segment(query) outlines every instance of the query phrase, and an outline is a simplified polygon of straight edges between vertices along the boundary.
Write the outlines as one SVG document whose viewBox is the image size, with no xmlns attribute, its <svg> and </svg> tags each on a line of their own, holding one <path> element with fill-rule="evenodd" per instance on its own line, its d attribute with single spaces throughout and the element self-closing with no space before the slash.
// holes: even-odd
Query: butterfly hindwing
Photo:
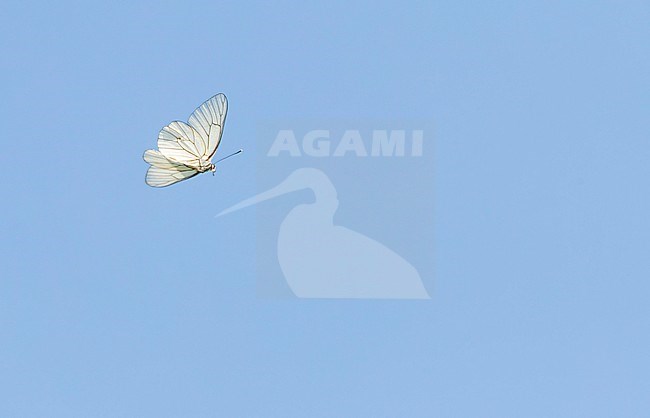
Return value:
<svg viewBox="0 0 650 418">
<path fill-rule="evenodd" d="M 145 180 L 148 185 L 154 187 L 164 187 L 192 177 L 199 173 L 192 167 L 167 159 L 160 151 L 151 150 L 147 150 L 144 154 L 143 158 L 147 163 L 151 164 L 147 172 Z"/>
</svg>

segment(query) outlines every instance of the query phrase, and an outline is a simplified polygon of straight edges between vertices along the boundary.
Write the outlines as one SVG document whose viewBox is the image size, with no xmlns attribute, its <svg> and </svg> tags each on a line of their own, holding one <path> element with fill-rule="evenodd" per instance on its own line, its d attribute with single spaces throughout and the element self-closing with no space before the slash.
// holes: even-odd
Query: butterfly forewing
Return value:
<svg viewBox="0 0 650 418">
<path fill-rule="evenodd" d="M 158 147 L 161 153 L 169 159 L 188 165 L 198 167 L 201 158 L 204 152 L 204 142 L 198 133 L 190 126 L 183 122 L 175 121 L 165 127 L 160 131 L 158 139 Z"/>
<path fill-rule="evenodd" d="M 220 93 L 214 96 L 205 102 L 194 111 L 188 120 L 189 125 L 198 133 L 203 141 L 206 145 L 205 151 L 203 155 L 209 159 L 215 154 L 220 142 L 227 112 L 227 101 L 226 96 Z"/>
</svg>

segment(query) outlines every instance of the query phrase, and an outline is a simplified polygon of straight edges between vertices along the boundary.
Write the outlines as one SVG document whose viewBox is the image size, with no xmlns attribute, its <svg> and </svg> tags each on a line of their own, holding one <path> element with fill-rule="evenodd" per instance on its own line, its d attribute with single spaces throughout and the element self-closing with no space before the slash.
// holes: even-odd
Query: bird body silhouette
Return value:
<svg viewBox="0 0 650 418">
<path fill-rule="evenodd" d="M 297 297 L 304 298 L 398 298 L 429 299 L 428 294 L 416 269 L 404 259 L 381 243 L 350 229 L 333 224 L 333 217 L 338 207 L 338 201 L 335 187 L 325 173 L 315 168 L 302 168 L 296 170 L 277 186 L 239 203 L 221 212 L 218 216 L 300 189 L 309 188 L 314 192 L 315 199 L 313 203 L 296 205 L 281 223 L 278 236 L 277 254 L 280 267 L 290 288 Z"/>
</svg>

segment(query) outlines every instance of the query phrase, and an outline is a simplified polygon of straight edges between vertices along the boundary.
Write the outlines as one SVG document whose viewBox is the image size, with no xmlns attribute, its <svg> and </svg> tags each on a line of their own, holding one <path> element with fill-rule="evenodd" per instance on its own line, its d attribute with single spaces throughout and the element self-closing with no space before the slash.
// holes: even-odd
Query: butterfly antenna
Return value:
<svg viewBox="0 0 650 418">
<path fill-rule="evenodd" d="M 226 159 L 238 154 L 244 151 L 242 150 L 244 149 L 239 149 L 239 150 L 218 160 L 215 163 L 215 164 Z"/>
</svg>

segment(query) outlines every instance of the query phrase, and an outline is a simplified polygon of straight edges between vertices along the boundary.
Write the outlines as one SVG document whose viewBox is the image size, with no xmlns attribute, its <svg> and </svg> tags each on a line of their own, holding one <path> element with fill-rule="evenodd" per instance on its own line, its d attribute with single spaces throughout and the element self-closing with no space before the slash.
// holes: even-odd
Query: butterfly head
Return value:
<svg viewBox="0 0 650 418">
<path fill-rule="evenodd" d="M 212 171 L 214 173 L 216 170 L 216 165 L 214 164 L 210 164 L 210 171 Z"/>
</svg>

